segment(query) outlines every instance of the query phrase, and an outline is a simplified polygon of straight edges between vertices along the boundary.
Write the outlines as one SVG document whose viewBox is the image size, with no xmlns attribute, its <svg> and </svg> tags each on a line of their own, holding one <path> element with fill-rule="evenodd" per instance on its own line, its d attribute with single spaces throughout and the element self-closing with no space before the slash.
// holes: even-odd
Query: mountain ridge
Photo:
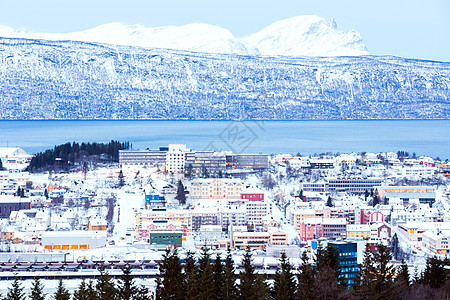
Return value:
<svg viewBox="0 0 450 300">
<path fill-rule="evenodd" d="M 450 119 L 450 63 L 401 58 L 392 56 L 302 57 L 220 54 L 134 47 L 70 41 L 62 42 L 32 39 L 0 38 L 0 119 L 6 120 L 23 119 L 193 119 L 205 120 L 260 119 L 292 120 L 303 119 Z"/>
<path fill-rule="evenodd" d="M 290 18 L 273 23 L 256 33 L 244 38 L 237 38 L 227 29 L 214 25 L 195 23 L 179 26 L 145 27 L 141 25 L 124 25 L 118 22 L 103 24 L 87 30 L 68 33 L 38 33 L 14 31 L 11 27 L 0 26 L 0 36 L 12 38 L 24 38 L 60 41 L 68 40 L 144 47 L 149 48 L 160 48 L 191 51 L 210 53 L 221 53 L 251 55 L 290 55 L 325 56 L 348 55 L 358 55 L 369 54 L 359 33 L 352 31 L 347 33 L 337 30 L 337 25 L 334 19 L 329 20 L 313 15 L 307 15 Z"/>
</svg>

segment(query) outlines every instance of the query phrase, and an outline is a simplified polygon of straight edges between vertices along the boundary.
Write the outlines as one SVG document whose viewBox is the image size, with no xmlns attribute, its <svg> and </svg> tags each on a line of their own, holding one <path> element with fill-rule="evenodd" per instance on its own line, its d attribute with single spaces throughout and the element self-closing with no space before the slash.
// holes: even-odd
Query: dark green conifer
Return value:
<svg viewBox="0 0 450 300">
<path fill-rule="evenodd" d="M 44 300 L 45 296 L 43 292 L 44 287 L 40 280 L 39 276 L 36 276 L 33 282 L 29 298 L 32 300 Z"/>
<path fill-rule="evenodd" d="M 183 284 L 184 280 L 182 272 L 182 268 L 178 254 L 176 249 L 171 250 L 167 249 L 163 255 L 162 260 L 159 265 L 160 272 L 157 276 L 157 291 L 156 295 L 157 299 L 166 300 L 180 300 L 184 299 L 185 293 L 183 288 Z"/>
<path fill-rule="evenodd" d="M 281 254 L 280 264 L 273 278 L 273 283 L 272 298 L 275 300 L 290 300 L 295 298 L 296 285 L 295 278 L 292 272 L 292 267 L 286 255 L 283 251 Z"/>
<path fill-rule="evenodd" d="M 298 288 L 297 292 L 299 299 L 309 299 L 313 300 L 317 299 L 316 281 L 315 276 L 316 272 L 309 261 L 305 250 L 302 255 L 302 264 L 300 267 L 299 274 L 297 275 L 298 281 Z"/>
<path fill-rule="evenodd" d="M 217 254 L 214 260 L 213 267 L 212 278 L 213 276 L 213 286 L 212 293 L 213 299 L 217 299 L 219 300 L 224 299 L 223 295 L 224 275 L 224 270 L 220 254 Z"/>
<path fill-rule="evenodd" d="M 195 299 L 196 296 L 197 298 L 198 292 L 198 284 L 197 280 L 198 268 L 195 261 L 194 254 L 192 251 L 188 251 L 186 255 L 184 269 L 184 284 L 186 292 L 186 298 L 189 299 Z"/>
<path fill-rule="evenodd" d="M 96 293 L 99 300 L 108 300 L 117 299 L 118 292 L 113 281 L 111 277 L 107 271 L 104 265 L 103 265 L 99 267 L 100 276 L 98 278 L 96 283 L 95 288 Z"/>
<path fill-rule="evenodd" d="M 60 277 L 57 289 L 53 296 L 54 300 L 70 300 L 71 297 L 69 291 L 65 288 L 63 284 L 62 277 Z"/>
<path fill-rule="evenodd" d="M 24 291 L 23 292 L 23 287 L 20 283 L 19 279 L 16 275 L 12 283 L 10 288 L 8 288 L 8 290 L 5 300 L 25 300 L 26 297 Z"/>
<path fill-rule="evenodd" d="M 239 292 L 239 298 L 241 299 L 256 300 L 267 299 L 269 295 L 268 290 L 267 284 L 262 276 L 256 273 L 255 268 L 253 264 L 252 255 L 250 247 L 247 248 L 243 257 L 242 264 L 244 270 L 240 272 L 239 278 L 240 282 L 238 286 Z"/>
<path fill-rule="evenodd" d="M 227 254 L 225 262 L 224 271 L 223 295 L 224 299 L 227 300 L 232 300 L 237 299 L 238 292 L 237 291 L 236 283 L 236 279 L 234 263 L 232 257 L 230 248 L 227 249 Z"/>
<path fill-rule="evenodd" d="M 212 269 L 211 260 L 208 248 L 205 245 L 202 249 L 202 252 L 199 259 L 198 266 L 199 275 L 198 278 L 198 294 L 199 292 L 198 299 L 212 299 L 213 295 L 212 296 L 213 286 L 213 276 Z"/>
<path fill-rule="evenodd" d="M 124 300 L 129 300 L 133 298 L 136 293 L 136 287 L 134 284 L 133 280 L 133 276 L 131 273 L 131 269 L 130 265 L 126 265 L 122 270 L 123 273 L 119 281 L 118 289 L 119 293 L 119 299 Z"/>
<path fill-rule="evenodd" d="M 426 267 L 422 274 L 422 277 L 420 281 L 422 284 L 427 285 L 434 289 L 438 289 L 444 284 L 447 279 L 447 273 L 444 267 L 444 262 L 436 257 L 432 257 L 427 259 Z"/>
<path fill-rule="evenodd" d="M 132 299 L 135 300 L 153 300 L 153 298 L 152 294 L 149 290 L 149 289 L 144 286 L 140 285 L 136 290 L 136 293 L 134 294 Z"/>
</svg>

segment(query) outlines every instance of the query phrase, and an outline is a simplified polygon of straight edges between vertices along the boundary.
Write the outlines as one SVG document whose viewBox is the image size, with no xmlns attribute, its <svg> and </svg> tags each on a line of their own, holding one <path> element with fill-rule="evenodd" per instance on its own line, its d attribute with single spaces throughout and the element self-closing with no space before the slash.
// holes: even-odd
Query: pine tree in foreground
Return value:
<svg viewBox="0 0 450 300">
<path fill-rule="evenodd" d="M 156 295 L 157 299 L 165 300 L 167 299 L 176 300 L 180 300 L 184 299 L 185 293 L 183 289 L 183 279 L 182 268 L 178 254 L 176 249 L 171 250 L 167 249 L 163 255 L 162 260 L 159 265 L 160 274 L 157 275 L 157 282 Z"/>
<path fill-rule="evenodd" d="M 239 292 L 239 298 L 249 300 L 261 300 L 269 298 L 269 292 L 268 287 L 263 277 L 255 272 L 255 268 L 253 264 L 251 250 L 248 246 L 243 257 L 242 264 L 244 270 L 240 272 L 239 278 L 240 282 L 238 286 Z"/>
<path fill-rule="evenodd" d="M 211 260 L 208 248 L 204 246 L 198 262 L 198 299 L 212 299 L 213 295 L 212 293 L 213 289 L 213 277 Z"/>
<path fill-rule="evenodd" d="M 212 279 L 213 283 L 212 292 L 214 299 L 220 300 L 224 299 L 223 295 L 224 275 L 224 270 L 221 257 L 219 253 L 215 256 L 214 262 L 212 268 Z"/>
<path fill-rule="evenodd" d="M 117 299 L 118 294 L 118 290 L 117 290 L 113 281 L 111 277 L 107 271 L 104 265 L 103 265 L 99 267 L 99 269 L 100 275 L 97 280 L 95 287 L 96 294 L 98 299 L 103 300 L 110 300 Z"/>
<path fill-rule="evenodd" d="M 135 296 L 136 292 L 136 286 L 135 286 L 133 281 L 133 277 L 131 273 L 131 269 L 130 265 L 126 265 L 122 270 L 123 273 L 119 281 L 118 292 L 119 290 L 119 299 L 124 300 L 129 300 L 131 299 Z"/>
<path fill-rule="evenodd" d="M 25 300 L 26 297 L 24 291 L 23 293 L 23 288 L 17 276 L 15 276 L 13 283 L 12 283 L 10 288 L 8 288 L 8 290 L 5 300 Z"/>
<path fill-rule="evenodd" d="M 195 299 L 196 296 L 197 298 L 198 292 L 197 280 L 198 268 L 194 257 L 194 253 L 192 251 L 188 251 L 186 255 L 183 275 L 184 275 L 184 285 L 186 293 L 186 298 L 189 299 Z"/>
<path fill-rule="evenodd" d="M 74 292 L 73 295 L 73 299 L 76 300 L 94 300 L 95 298 L 95 291 L 94 291 L 92 286 L 92 282 L 90 282 L 90 287 L 88 283 L 87 285 L 85 281 L 84 278 L 78 287 Z"/>
<path fill-rule="evenodd" d="M 296 286 L 295 278 L 292 272 L 292 267 L 289 262 L 285 253 L 286 252 L 282 252 L 281 255 L 280 263 L 275 274 L 273 278 L 273 283 L 272 298 L 275 300 L 290 300 L 295 298 Z"/>
<path fill-rule="evenodd" d="M 31 289 L 30 296 L 29 295 L 30 300 L 44 300 L 45 296 L 43 292 L 44 287 L 40 280 L 39 276 L 36 276 L 33 282 Z"/>
<path fill-rule="evenodd" d="M 228 246 L 224 269 L 223 295 L 223 299 L 228 300 L 233 300 L 238 298 L 237 296 L 238 294 L 236 284 L 236 280 L 234 263 L 232 257 L 230 248 Z"/>
<path fill-rule="evenodd" d="M 142 285 L 137 288 L 136 287 L 136 291 L 134 294 L 132 299 L 135 300 L 153 300 L 153 298 L 152 294 L 149 290 L 149 289 Z"/>
<path fill-rule="evenodd" d="M 69 291 L 65 288 L 63 284 L 62 277 L 60 277 L 57 289 L 53 296 L 54 300 L 70 300 L 71 297 Z"/>
<path fill-rule="evenodd" d="M 316 280 L 315 278 L 316 272 L 309 261 L 305 250 L 302 254 L 302 265 L 300 266 L 299 273 L 297 276 L 298 280 L 297 294 L 299 299 L 304 299 L 313 300 L 317 299 Z"/>
</svg>

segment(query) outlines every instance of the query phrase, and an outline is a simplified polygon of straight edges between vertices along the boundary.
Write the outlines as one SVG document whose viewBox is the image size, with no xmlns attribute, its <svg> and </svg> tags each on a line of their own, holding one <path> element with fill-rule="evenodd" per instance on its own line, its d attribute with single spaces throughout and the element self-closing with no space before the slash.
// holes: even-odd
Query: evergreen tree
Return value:
<svg viewBox="0 0 450 300">
<path fill-rule="evenodd" d="M 186 294 L 186 298 L 189 299 L 195 299 L 196 296 L 197 298 L 198 292 L 198 288 L 197 284 L 198 284 L 197 280 L 198 268 L 194 257 L 194 253 L 190 251 L 188 251 L 186 255 L 184 269 L 184 283 Z"/>
<path fill-rule="evenodd" d="M 109 300 L 116 299 L 117 297 L 118 292 L 113 281 L 111 277 L 107 271 L 104 265 L 103 265 L 99 267 L 100 276 L 98 278 L 96 283 L 95 288 L 96 293 L 99 300 Z"/>
<path fill-rule="evenodd" d="M 118 288 L 119 292 L 119 299 L 124 300 L 129 300 L 133 298 L 136 293 L 136 286 L 135 286 L 133 281 L 133 277 L 131 274 L 131 269 L 130 265 L 126 265 L 122 270 L 123 273 L 120 279 Z"/>
<path fill-rule="evenodd" d="M 215 257 L 212 270 L 212 277 L 213 281 L 212 294 L 214 299 L 224 299 L 223 295 L 224 275 L 224 268 L 223 266 L 221 257 L 219 253 Z"/>
<path fill-rule="evenodd" d="M 429 285 L 433 289 L 439 289 L 444 284 L 447 279 L 447 273 L 444 267 L 443 261 L 435 257 L 427 259 L 426 267 L 422 274 L 422 278 L 421 278 L 420 282 L 425 285 Z"/>
<path fill-rule="evenodd" d="M 227 249 L 227 254 L 225 262 L 224 271 L 223 293 L 223 299 L 228 300 L 232 300 L 237 299 L 238 291 L 237 293 L 236 280 L 234 262 L 233 262 L 230 248 Z"/>
<path fill-rule="evenodd" d="M 331 195 L 330 197 L 329 195 L 327 201 L 326 206 L 328 207 L 332 207 L 333 206 L 332 201 Z"/>
<path fill-rule="evenodd" d="M 177 192 L 177 196 L 175 197 L 179 202 L 182 206 L 183 205 L 186 203 L 186 194 L 184 186 L 181 180 L 179 180 L 178 183 Z"/>
<path fill-rule="evenodd" d="M 209 178 L 210 176 L 208 169 L 206 167 L 202 167 L 202 178 Z"/>
<path fill-rule="evenodd" d="M 63 284 L 62 277 L 60 277 L 57 289 L 53 296 L 54 299 L 57 300 L 70 300 L 70 296 L 71 298 L 69 291 L 65 288 Z"/>
<path fill-rule="evenodd" d="M 289 300 L 294 299 L 296 290 L 295 278 L 292 272 L 292 267 L 284 251 L 281 254 L 280 264 L 273 278 L 273 283 L 272 298 L 275 300 Z"/>
<path fill-rule="evenodd" d="M 95 300 L 97 299 L 95 290 L 94 289 L 92 281 L 90 281 L 87 285 L 84 278 L 78 287 L 74 292 L 73 295 L 73 299 L 76 300 Z"/>
<path fill-rule="evenodd" d="M 298 281 L 298 289 L 297 293 L 299 298 L 302 299 L 314 300 L 317 299 L 316 283 L 315 276 L 315 271 L 310 263 L 306 253 L 306 251 L 304 251 L 301 258 L 303 263 L 300 267 L 299 274 L 297 275 Z"/>
<path fill-rule="evenodd" d="M 367 203 L 367 199 L 369 195 L 369 193 L 367 189 L 366 189 L 364 194 L 365 200 Z"/>
<path fill-rule="evenodd" d="M 199 273 L 198 280 L 198 294 L 199 292 L 198 299 L 212 299 L 213 284 L 211 259 L 208 248 L 206 246 L 202 247 L 202 252 L 198 264 L 198 269 Z"/>
<path fill-rule="evenodd" d="M 253 264 L 251 251 L 250 247 L 247 247 L 242 262 L 244 270 L 239 275 L 240 280 L 240 284 L 238 286 L 240 299 L 256 300 L 267 299 L 268 297 L 268 289 L 263 277 L 255 272 L 255 268 Z"/>
<path fill-rule="evenodd" d="M 192 179 L 192 177 L 193 168 L 192 164 L 188 164 L 186 167 L 185 172 L 185 177 L 189 179 Z"/>
<path fill-rule="evenodd" d="M 0 171 L 3 170 L 3 166 L 1 158 L 0 161 Z"/>
<path fill-rule="evenodd" d="M 407 264 L 406 264 L 404 260 L 402 260 L 402 262 L 399 268 L 398 269 L 398 274 L 396 278 L 396 282 L 398 287 L 402 294 L 402 295 L 406 295 L 405 294 L 409 288 L 410 284 L 410 277 Z"/>
<path fill-rule="evenodd" d="M 347 288 L 347 282 L 341 272 L 339 256 L 338 252 L 335 247 L 330 244 L 324 249 L 319 243 L 315 262 L 317 271 L 316 276 L 316 282 L 321 284 L 316 285 L 319 298 L 324 299 L 339 299 L 345 297 L 344 292 Z"/>
<path fill-rule="evenodd" d="M 374 288 L 373 283 L 375 280 L 375 271 L 372 254 L 368 244 L 367 243 L 364 253 L 363 262 L 360 266 L 357 272 L 354 280 L 352 284 L 353 292 L 354 290 L 354 295 L 356 299 L 370 299 L 369 296 L 373 291 L 371 290 Z"/>
<path fill-rule="evenodd" d="M 119 187 L 123 187 L 125 184 L 124 176 L 122 170 L 120 170 L 119 173 L 118 178 L 119 182 L 118 183 Z"/>
<path fill-rule="evenodd" d="M 85 161 L 83 164 L 83 170 L 84 180 L 86 180 L 86 178 L 88 170 L 87 162 Z"/>
<path fill-rule="evenodd" d="M 36 276 L 32 285 L 31 292 L 29 298 L 32 300 L 44 300 L 45 296 L 43 292 L 44 287 L 40 280 L 39 276 Z"/>
<path fill-rule="evenodd" d="M 132 300 L 153 300 L 153 297 L 149 290 L 149 289 L 142 285 L 137 288 L 135 294 L 134 292 Z"/>
<path fill-rule="evenodd" d="M 354 288 L 356 291 L 355 295 L 357 299 L 399 299 L 399 293 L 398 286 L 394 283 L 395 268 L 389 263 L 392 257 L 391 253 L 387 247 L 381 244 L 377 245 L 378 251 L 370 251 L 367 245 L 364 255 L 364 260 L 359 272 L 359 279 L 355 281 Z"/>
<path fill-rule="evenodd" d="M 399 241 L 397 234 L 395 233 L 392 238 L 391 241 L 391 248 L 392 254 L 394 258 L 395 259 L 399 259 L 400 250 Z"/>
<path fill-rule="evenodd" d="M 157 293 L 156 295 L 157 299 L 166 300 L 170 299 L 175 300 L 179 300 L 184 299 L 183 280 L 182 268 L 178 254 L 176 249 L 171 250 L 167 249 L 163 255 L 162 260 L 159 265 L 159 270 L 160 272 L 157 276 Z"/>
<path fill-rule="evenodd" d="M 8 290 L 5 300 L 25 300 L 26 298 L 23 288 L 17 276 L 15 276 L 13 283 L 12 283 L 10 288 L 8 288 Z"/>
</svg>

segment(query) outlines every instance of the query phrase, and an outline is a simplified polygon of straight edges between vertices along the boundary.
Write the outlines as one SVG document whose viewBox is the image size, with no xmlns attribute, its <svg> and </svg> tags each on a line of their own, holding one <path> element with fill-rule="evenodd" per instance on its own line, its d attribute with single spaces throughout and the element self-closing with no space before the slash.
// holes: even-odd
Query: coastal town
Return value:
<svg viewBox="0 0 450 300">
<path fill-rule="evenodd" d="M 344 258 L 342 272 L 349 281 L 353 280 L 367 244 L 374 248 L 381 243 L 393 249 L 393 264 L 405 260 L 413 268 L 424 267 L 428 257 L 448 255 L 450 248 L 450 162 L 406 152 L 333 154 L 325 153 L 312 155 L 290 154 L 238 154 L 227 151 L 194 150 L 183 144 L 170 144 L 156 149 L 118 149 L 118 162 L 93 162 L 91 156 L 69 170 L 34 171 L 31 167 L 33 157 L 20 148 L 0 147 L 2 167 L 0 172 L 1 262 L 0 278 L 9 279 L 15 271 L 31 278 L 39 270 L 40 276 L 52 278 L 62 273 L 78 279 L 80 270 L 94 268 L 106 262 L 113 273 L 129 262 L 146 276 L 153 274 L 166 248 L 177 248 L 181 251 L 199 251 L 204 247 L 223 254 L 230 247 L 237 263 L 247 246 L 253 251 L 257 268 L 266 273 L 274 272 L 280 255 L 284 252 L 298 267 L 303 251 L 313 258 L 319 244 L 332 244 Z M 56 158 L 54 164 L 64 160 Z"/>
</svg>

